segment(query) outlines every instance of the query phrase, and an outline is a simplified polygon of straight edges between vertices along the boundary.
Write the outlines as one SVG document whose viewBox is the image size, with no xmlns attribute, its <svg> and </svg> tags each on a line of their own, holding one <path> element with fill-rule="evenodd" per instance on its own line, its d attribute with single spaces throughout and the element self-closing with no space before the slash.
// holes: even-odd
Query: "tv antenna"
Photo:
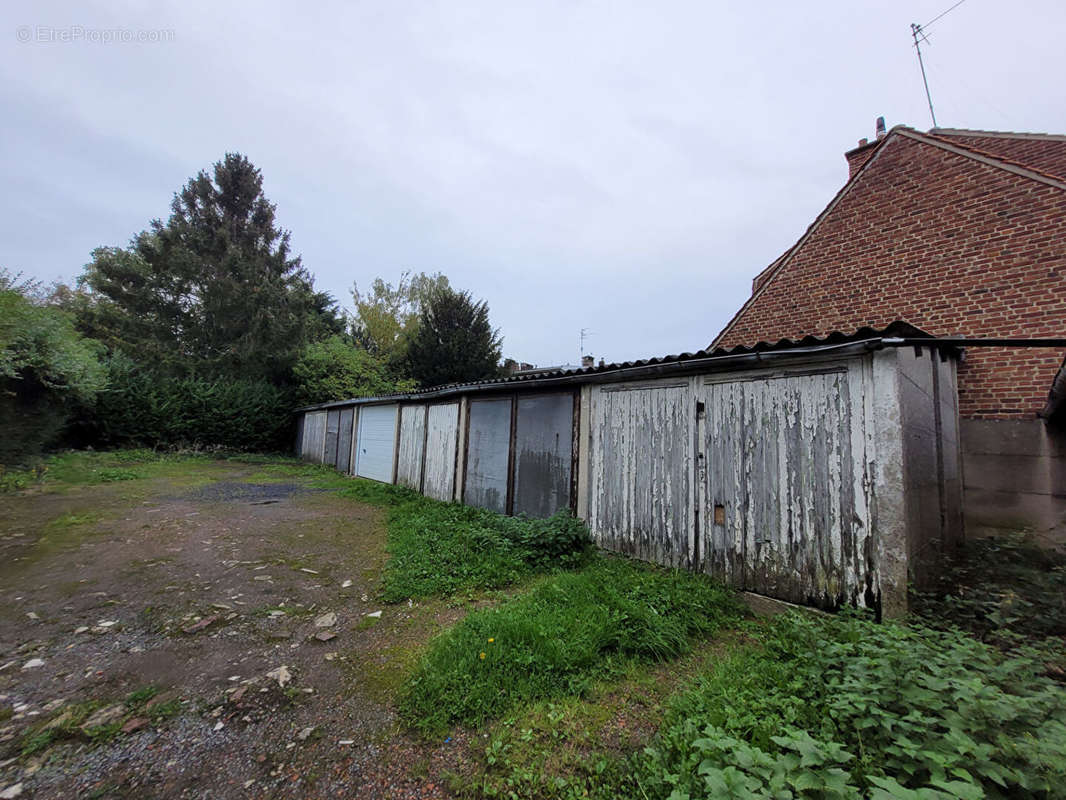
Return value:
<svg viewBox="0 0 1066 800">
<path fill-rule="evenodd" d="M 937 127 L 936 119 L 921 52 L 920 43 L 924 40 L 928 45 L 928 40 L 923 31 L 923 26 L 913 23 L 911 25 L 912 33 L 920 67 L 928 105 L 933 127 Z"/>
<path fill-rule="evenodd" d="M 584 358 L 585 352 L 585 342 L 592 334 L 592 330 L 585 328 L 580 328 L 580 351 L 579 355 Z"/>
<path fill-rule="evenodd" d="M 927 45 L 931 44 L 924 31 L 933 24 L 965 2 L 965 0 L 959 0 L 955 4 L 935 17 L 923 26 L 915 23 L 911 23 L 912 36 L 919 63 L 933 127 L 937 128 L 937 124 L 924 64 L 920 45 L 924 41 Z"/>
</svg>

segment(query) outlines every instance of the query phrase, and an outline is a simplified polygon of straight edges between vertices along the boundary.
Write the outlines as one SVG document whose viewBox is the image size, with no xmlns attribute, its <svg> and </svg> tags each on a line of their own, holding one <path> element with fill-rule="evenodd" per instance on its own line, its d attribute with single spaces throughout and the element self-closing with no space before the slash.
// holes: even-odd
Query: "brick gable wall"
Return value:
<svg viewBox="0 0 1066 800">
<path fill-rule="evenodd" d="M 1011 161 L 1026 165 L 1043 172 L 1066 179 L 1066 140 L 1022 137 L 1017 138 L 943 133 L 935 134 L 945 140 L 982 151 Z"/>
<path fill-rule="evenodd" d="M 1066 191 L 896 134 L 881 148 L 875 159 L 783 267 L 767 281 L 715 344 L 727 347 L 839 330 L 852 331 L 864 325 L 882 327 L 899 318 L 935 334 L 995 337 L 1049 337 L 1066 335 Z M 1031 418 L 1042 410 L 1065 353 L 1049 349 L 970 349 L 960 370 L 960 413 L 969 418 Z"/>
</svg>

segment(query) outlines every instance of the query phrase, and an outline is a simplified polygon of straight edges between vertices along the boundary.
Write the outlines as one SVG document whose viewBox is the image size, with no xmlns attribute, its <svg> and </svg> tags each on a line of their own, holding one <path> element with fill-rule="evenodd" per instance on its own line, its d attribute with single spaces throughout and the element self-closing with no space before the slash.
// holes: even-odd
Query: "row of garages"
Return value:
<svg viewBox="0 0 1066 800">
<path fill-rule="evenodd" d="M 832 608 L 846 602 L 894 613 L 905 607 L 907 580 L 929 577 L 944 548 L 962 534 L 954 360 L 931 339 L 926 346 L 903 345 L 904 339 L 881 335 L 813 347 L 764 350 L 645 366 L 620 365 L 543 380 L 489 382 L 388 399 L 362 399 L 303 410 L 298 448 L 303 457 L 356 476 L 406 486 L 438 500 L 459 502 L 503 513 L 545 517 L 565 508 L 584 519 L 599 546 L 658 563 L 708 572 L 739 588 L 790 601 Z"/>
<path fill-rule="evenodd" d="M 346 474 L 409 487 L 439 501 L 456 501 L 503 513 L 547 517 L 562 509 L 574 510 L 575 449 L 574 426 L 577 391 L 540 394 L 511 394 L 481 399 L 457 399 L 445 402 L 364 404 L 308 411 L 302 419 L 300 453 L 307 460 L 328 464 Z"/>
</svg>

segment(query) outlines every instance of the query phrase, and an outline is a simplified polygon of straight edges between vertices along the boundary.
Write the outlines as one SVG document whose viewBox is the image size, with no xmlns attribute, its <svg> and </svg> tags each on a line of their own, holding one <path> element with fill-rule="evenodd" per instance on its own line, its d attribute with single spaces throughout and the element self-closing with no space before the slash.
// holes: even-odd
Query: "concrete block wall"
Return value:
<svg viewBox="0 0 1066 800">
<path fill-rule="evenodd" d="M 1031 531 L 1036 542 L 1044 546 L 1066 550 L 1066 426 L 1042 420 L 994 420 L 964 419 L 960 422 L 963 463 L 966 530 L 968 536 L 999 535 L 1021 529 Z"/>
</svg>

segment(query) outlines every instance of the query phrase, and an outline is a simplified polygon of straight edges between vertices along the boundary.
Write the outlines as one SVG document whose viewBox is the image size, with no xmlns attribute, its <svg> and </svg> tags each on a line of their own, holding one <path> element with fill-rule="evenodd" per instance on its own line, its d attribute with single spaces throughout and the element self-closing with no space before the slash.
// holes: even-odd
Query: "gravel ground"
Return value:
<svg viewBox="0 0 1066 800">
<path fill-rule="evenodd" d="M 397 721 L 389 699 L 417 647 L 463 612 L 438 603 L 383 605 L 375 600 L 385 556 L 381 512 L 295 483 L 250 483 L 247 468 L 222 463 L 198 466 L 207 485 L 182 492 L 166 479 L 135 481 L 5 498 L 0 515 L 0 794 L 38 798 L 232 798 L 291 797 L 446 798 L 442 774 L 465 771 L 478 738 L 461 732 L 445 742 L 423 742 L 406 733 Z M 23 748 L 41 728 L 88 701 L 114 711 L 116 722 L 135 729 L 95 741 L 76 728 L 30 755 Z M 152 707 L 172 709 L 165 719 L 127 697 L 148 687 L 160 692 Z"/>
</svg>

